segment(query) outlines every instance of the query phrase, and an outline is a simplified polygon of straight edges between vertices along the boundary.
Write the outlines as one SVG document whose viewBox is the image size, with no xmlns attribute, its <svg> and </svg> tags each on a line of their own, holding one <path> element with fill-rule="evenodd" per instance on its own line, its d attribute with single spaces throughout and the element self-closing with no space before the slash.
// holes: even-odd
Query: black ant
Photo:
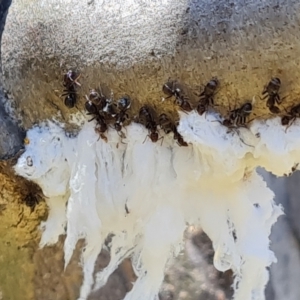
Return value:
<svg viewBox="0 0 300 300">
<path fill-rule="evenodd" d="M 99 110 L 98 110 L 96 105 L 90 100 L 87 100 L 85 103 L 85 108 L 87 111 L 88 112 L 87 115 L 93 115 L 94 117 L 90 120 L 88 121 L 90 122 L 96 118 L 99 114 Z"/>
<path fill-rule="evenodd" d="M 174 129 L 175 125 L 165 113 L 161 114 L 160 115 L 158 118 L 158 124 L 165 133 L 165 134 L 169 134 L 169 133 L 174 131 Z"/>
<path fill-rule="evenodd" d="M 173 132 L 174 136 L 174 140 L 177 140 L 177 143 L 181 146 L 188 146 L 188 144 L 184 141 L 182 136 L 178 133 L 176 126 L 167 115 L 163 113 L 163 114 L 160 115 L 158 119 L 158 123 L 162 130 L 164 130 L 165 133 L 168 134 L 171 132 Z"/>
<path fill-rule="evenodd" d="M 145 126 L 148 129 L 149 133 L 148 137 L 150 138 L 152 142 L 157 142 L 159 139 L 157 127 L 157 125 L 153 114 L 149 107 L 145 106 L 142 106 L 139 112 L 139 122 Z"/>
<path fill-rule="evenodd" d="M 107 131 L 108 127 L 103 116 L 99 114 L 96 118 L 97 123 L 95 129 L 96 132 L 100 134 L 99 138 L 103 139 L 106 143 L 107 141 L 107 137 L 103 134 Z"/>
<path fill-rule="evenodd" d="M 221 124 L 225 126 L 230 130 L 236 130 L 238 135 L 239 135 L 240 140 L 247 146 L 254 147 L 244 142 L 244 140 L 240 137 L 238 129 L 239 127 L 243 127 L 247 128 L 246 124 L 250 122 L 249 120 L 247 123 L 247 119 L 251 113 L 253 108 L 251 102 L 246 102 L 248 103 L 243 104 L 240 108 L 231 110 L 228 117 L 221 122 Z"/>
<path fill-rule="evenodd" d="M 266 85 L 262 93 L 262 95 L 265 95 L 265 97 L 263 97 L 263 100 L 267 98 L 268 97 L 267 103 L 266 104 L 269 109 L 271 113 L 276 114 L 280 113 L 280 109 L 274 104 L 281 104 L 282 100 L 279 95 L 279 90 L 281 86 L 281 82 L 279 78 L 272 78 L 270 82 Z"/>
<path fill-rule="evenodd" d="M 178 132 L 176 126 L 174 129 L 174 139 L 175 141 L 176 139 L 179 146 L 183 146 L 185 147 L 189 145 L 184 141 L 184 140 L 181 134 Z"/>
<path fill-rule="evenodd" d="M 80 76 L 80 73 L 77 77 L 76 74 L 76 73 L 71 70 L 69 70 L 64 76 L 63 81 L 63 85 L 65 88 L 62 95 L 60 96 L 66 96 L 64 100 L 64 104 L 69 108 L 73 108 L 75 106 L 77 98 L 76 87 L 77 86 L 81 86 L 79 82 L 77 81 Z"/>
<path fill-rule="evenodd" d="M 298 104 L 290 109 L 290 112 L 287 113 L 287 115 L 283 116 L 281 120 L 281 124 L 284 126 L 287 125 L 286 131 L 292 125 L 296 119 L 300 117 L 300 104 Z"/>
<path fill-rule="evenodd" d="M 116 120 L 114 124 L 114 127 L 118 133 L 122 138 L 125 137 L 121 130 L 122 130 L 123 123 L 129 118 L 127 113 L 125 112 L 130 108 L 131 104 L 131 100 L 128 96 L 124 96 L 124 97 L 118 100 L 117 103 L 117 107 L 119 110 L 115 117 Z"/>
<path fill-rule="evenodd" d="M 193 109 L 192 105 L 191 104 L 188 100 L 188 98 L 184 96 L 176 81 L 168 81 L 168 82 L 164 84 L 162 90 L 167 96 L 165 99 L 167 99 L 173 96 L 175 97 L 174 103 L 180 107 L 183 111 L 188 112 L 192 111 Z"/>
<path fill-rule="evenodd" d="M 196 109 L 199 114 L 200 115 L 201 115 L 205 112 L 206 112 L 209 106 L 214 106 L 214 96 L 219 85 L 219 81 L 215 78 L 214 78 L 210 80 L 206 85 L 203 92 L 200 95 L 199 104 L 198 104 Z"/>
<path fill-rule="evenodd" d="M 107 130 L 108 127 L 105 120 L 104 116 L 100 114 L 100 111 L 98 106 L 91 100 L 91 92 L 89 97 L 86 96 L 87 101 L 85 103 L 85 108 L 87 111 L 88 112 L 87 115 L 92 115 L 93 117 L 87 122 L 90 122 L 96 119 L 97 125 L 96 123 L 95 131 L 100 134 L 99 139 L 100 137 L 107 142 L 107 138 L 104 134 Z"/>
<path fill-rule="evenodd" d="M 86 96 L 86 98 L 94 103 L 99 111 L 103 111 L 107 103 L 107 98 L 102 94 L 101 89 L 99 94 L 96 90 L 92 89 L 90 92 L 89 97 Z"/>
<path fill-rule="evenodd" d="M 229 128 L 240 127 L 246 127 L 246 123 L 247 119 L 251 113 L 252 111 L 252 105 L 250 102 L 246 102 L 248 103 L 243 104 L 240 108 L 231 110 L 227 119 L 226 119 L 221 123 L 225 126 Z"/>
<path fill-rule="evenodd" d="M 112 99 L 107 99 L 107 101 L 105 107 L 103 109 L 103 113 L 105 117 L 106 121 L 111 122 L 113 122 L 115 119 L 117 115 L 117 112 L 116 105 L 114 104 Z"/>
</svg>

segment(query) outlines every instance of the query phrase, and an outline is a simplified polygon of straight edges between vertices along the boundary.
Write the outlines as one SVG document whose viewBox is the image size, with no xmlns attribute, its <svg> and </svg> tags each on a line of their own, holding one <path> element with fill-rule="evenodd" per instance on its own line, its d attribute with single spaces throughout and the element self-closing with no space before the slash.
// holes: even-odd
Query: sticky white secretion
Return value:
<svg viewBox="0 0 300 300">
<path fill-rule="evenodd" d="M 49 219 L 43 224 L 42 246 L 56 242 L 60 234 L 66 233 L 65 249 L 65 265 L 69 262 L 78 239 L 85 238 L 86 244 L 82 255 L 84 279 L 79 298 L 86 300 L 95 282 L 94 289 L 101 287 L 123 259 L 130 256 L 138 278 L 133 288 L 126 296 L 125 300 L 156 300 L 164 275 L 165 266 L 171 257 L 178 255 L 182 247 L 183 234 L 188 224 L 200 225 L 212 240 L 215 251 L 214 264 L 219 271 L 233 270 L 235 274 L 235 300 L 263 300 L 265 286 L 269 277 L 266 267 L 276 260 L 269 248 L 269 235 L 272 226 L 283 210 L 273 202 L 273 192 L 269 190 L 262 178 L 256 172 L 256 167 L 261 166 L 279 176 L 290 173 L 300 160 L 300 141 L 295 138 L 299 125 L 296 121 L 287 131 L 280 124 L 280 118 L 264 121 L 254 121 L 249 130 L 244 128 L 228 132 L 227 128 L 221 125 L 216 114 L 201 116 L 193 112 L 189 114 L 182 114 L 178 130 L 189 144 L 189 147 L 179 147 L 171 136 L 165 136 L 162 143 L 152 143 L 150 139 L 144 140 L 148 133 L 140 124 L 131 124 L 126 129 L 126 139 L 122 140 L 114 130 L 109 130 L 107 134 L 108 144 L 95 132 L 93 122 L 86 122 L 77 136 L 73 138 L 67 137 L 63 129 L 52 123 L 28 130 L 28 137 L 30 141 L 15 168 L 17 173 L 37 183 L 42 187 L 50 209 Z M 93 278 L 94 265 L 106 238 L 111 232 L 113 236 L 109 249 L 111 254 L 110 264 Z M 31 158 L 32 164 L 27 165 L 27 157 Z"/>
</svg>

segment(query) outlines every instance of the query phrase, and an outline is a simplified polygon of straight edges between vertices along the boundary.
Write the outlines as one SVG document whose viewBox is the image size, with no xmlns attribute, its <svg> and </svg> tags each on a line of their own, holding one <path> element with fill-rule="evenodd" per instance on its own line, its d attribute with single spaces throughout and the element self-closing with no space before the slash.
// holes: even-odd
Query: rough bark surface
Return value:
<svg viewBox="0 0 300 300">
<path fill-rule="evenodd" d="M 234 0 L 210 1 L 184 0 L 136 1 L 63 1 L 57 0 L 43 1 L 15 0 L 11 7 L 2 41 L 2 59 L 5 87 L 13 96 L 17 103 L 17 110 L 27 128 L 39 120 L 49 118 L 60 112 L 66 121 L 69 113 L 59 96 L 62 92 L 62 75 L 68 68 L 76 68 L 82 75 L 80 81 L 82 85 L 80 92 L 81 96 L 88 93 L 88 89 L 101 85 L 114 92 L 115 98 L 127 93 L 136 101 L 133 112 L 139 107 L 138 102 L 149 102 L 164 110 L 175 110 L 168 102 L 161 103 L 161 87 L 169 77 L 177 79 L 186 87 L 186 91 L 192 101 L 196 100 L 194 93 L 213 76 L 217 76 L 221 82 L 221 89 L 216 98 L 216 103 L 224 105 L 227 110 L 229 102 L 233 108 L 235 102 L 240 103 L 261 94 L 264 86 L 272 76 L 279 76 L 282 81 L 282 96 L 288 96 L 284 102 L 293 102 L 300 93 L 298 60 L 299 44 L 298 34 L 299 30 L 300 3 L 296 0 L 272 1 L 248 1 Z M 255 111 L 259 116 L 267 113 L 265 102 L 256 97 Z M 84 101 L 80 100 L 77 106 L 82 107 Z"/>
<path fill-rule="evenodd" d="M 300 3 L 296 0 L 267 1 L 215 0 L 188 0 L 127 1 L 91 0 L 86 1 L 38 0 L 15 0 L 10 8 L 1 46 L 1 84 L 5 89 L 0 95 L 0 159 L 10 157 L 22 148 L 23 135 L 18 126 L 18 120 L 27 129 L 39 121 L 55 117 L 68 124 L 70 113 L 75 113 L 77 109 L 68 110 L 62 102 L 62 75 L 70 68 L 81 72 L 78 108 L 82 108 L 85 94 L 100 84 L 108 95 L 113 90 L 115 98 L 127 93 L 133 98 L 133 115 L 143 103 L 151 103 L 162 111 L 175 111 L 172 101 L 161 102 L 163 84 L 170 77 L 179 81 L 192 102 L 196 101 L 201 87 L 215 75 L 221 81 L 221 88 L 216 97 L 217 108 L 224 111 L 255 96 L 255 115 L 265 117 L 269 114 L 264 100 L 260 100 L 262 89 L 272 76 L 280 76 L 282 83 L 281 94 L 287 107 L 295 103 L 300 93 L 299 46 Z M 78 245 L 70 264 L 64 273 L 63 266 L 63 236 L 55 246 L 38 250 L 39 233 L 38 226 L 47 214 L 46 206 L 42 201 L 33 211 L 23 203 L 31 189 L 30 184 L 15 176 L 11 170 L 12 162 L 2 161 L 0 165 L 0 298 L 12 300 L 27 299 L 77 299 L 82 277 L 79 261 L 82 244 Z M 267 300 L 300 300 L 300 288 L 298 283 L 300 266 L 299 243 L 300 237 L 298 189 L 299 174 L 295 174 L 291 179 L 276 180 L 269 175 L 270 186 L 278 188 L 277 201 L 283 203 L 287 215 L 279 220 L 272 233 L 273 247 L 279 262 L 271 267 L 271 279 L 267 292 Z M 201 299 L 224 300 L 230 296 L 230 275 L 223 277 L 212 268 L 210 243 L 202 238 L 188 243 L 186 252 L 167 273 L 161 299 Z M 125 261 L 111 277 L 107 285 L 90 296 L 90 300 L 97 299 L 113 300 L 122 299 L 135 279 L 129 262 Z M 4 25 L 11 0 L 0 0 L 0 38 Z M 102 253 L 97 263 L 97 270 L 103 268 L 109 260 L 108 254 Z M 195 245 L 199 245 L 202 255 L 197 252 Z"/>
</svg>

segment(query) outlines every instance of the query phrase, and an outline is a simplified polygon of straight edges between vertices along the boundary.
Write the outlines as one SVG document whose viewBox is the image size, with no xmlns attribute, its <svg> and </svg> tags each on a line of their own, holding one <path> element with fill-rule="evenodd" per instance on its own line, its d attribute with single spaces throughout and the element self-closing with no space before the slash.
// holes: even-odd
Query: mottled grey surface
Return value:
<svg viewBox="0 0 300 300">
<path fill-rule="evenodd" d="M 7 100 L 5 96 L 1 90 L 1 84 L 0 86 L 0 129 L 1 127 L 0 134 L 0 160 L 9 158 L 14 156 L 23 146 L 23 140 L 25 136 L 25 132 L 20 128 L 18 127 L 18 123 L 13 119 L 11 118 L 5 109 L 5 104 Z"/>
</svg>

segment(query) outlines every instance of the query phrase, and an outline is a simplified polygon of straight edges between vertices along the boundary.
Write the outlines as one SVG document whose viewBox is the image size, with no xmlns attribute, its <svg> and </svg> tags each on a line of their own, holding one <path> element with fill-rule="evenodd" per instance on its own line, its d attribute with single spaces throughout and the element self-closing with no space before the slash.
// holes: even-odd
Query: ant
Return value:
<svg viewBox="0 0 300 300">
<path fill-rule="evenodd" d="M 170 119 L 167 115 L 163 113 L 163 114 L 160 115 L 158 119 L 158 123 L 162 130 L 164 130 L 165 133 L 168 134 L 171 132 L 173 132 L 174 136 L 174 140 L 177 140 L 177 143 L 181 146 L 188 146 L 188 144 L 184 141 L 182 136 L 178 133 L 176 126 Z"/>
<path fill-rule="evenodd" d="M 85 108 L 87 111 L 88 112 L 87 115 L 92 115 L 93 117 L 87 122 L 92 122 L 95 118 L 97 122 L 96 126 L 95 131 L 99 133 L 100 137 L 107 142 L 107 138 L 104 134 L 107 130 L 107 124 L 106 124 L 104 116 L 100 114 L 100 111 L 96 104 L 91 100 L 90 101 L 92 91 L 89 98 L 86 96 L 87 101 L 85 103 Z"/>
<path fill-rule="evenodd" d="M 246 102 L 248 103 L 243 104 L 240 108 L 231 110 L 229 113 L 229 117 L 222 122 L 222 126 L 223 125 L 229 128 L 238 127 L 246 127 L 246 122 L 248 117 L 252 111 L 252 105 L 250 102 Z"/>
<path fill-rule="evenodd" d="M 281 104 L 281 103 L 283 99 L 280 99 L 279 92 L 279 90 L 281 86 L 281 82 L 279 78 L 272 78 L 270 82 L 266 85 L 262 93 L 262 95 L 266 95 L 265 96 L 263 99 L 263 100 L 267 98 L 268 97 L 267 103 L 266 104 L 269 109 L 271 113 L 276 114 L 280 113 L 280 109 L 274 104 Z"/>
<path fill-rule="evenodd" d="M 95 104 L 99 111 L 103 111 L 103 110 L 107 103 L 107 99 L 106 98 L 102 93 L 100 89 L 100 94 L 94 89 L 93 88 L 90 92 L 89 97 L 86 96 L 87 100 L 90 100 Z"/>
<path fill-rule="evenodd" d="M 161 113 L 159 117 L 158 118 L 158 124 L 165 133 L 165 134 L 169 134 L 169 133 L 174 131 L 174 128 L 175 126 L 168 116 L 164 113 L 162 115 Z"/>
<path fill-rule="evenodd" d="M 290 109 L 290 112 L 287 113 L 287 115 L 283 116 L 281 120 L 281 124 L 284 126 L 287 125 L 287 127 L 285 131 L 293 124 L 296 119 L 300 117 L 300 104 L 298 104 Z"/>
<path fill-rule="evenodd" d="M 203 92 L 200 95 L 199 104 L 198 104 L 196 109 L 199 114 L 200 115 L 201 115 L 205 112 L 206 112 L 209 106 L 214 106 L 214 96 L 219 85 L 219 82 L 217 78 L 214 78 L 210 80 L 206 85 Z"/>
<path fill-rule="evenodd" d="M 114 127 L 118 133 L 122 138 L 125 137 L 121 130 L 122 130 L 123 123 L 129 118 L 128 114 L 125 112 L 130 108 L 131 104 L 131 100 L 128 96 L 124 96 L 124 97 L 119 99 L 117 102 L 117 107 L 119 110 L 115 117 L 116 119 L 114 126 Z"/>
<path fill-rule="evenodd" d="M 87 122 L 90 122 L 96 118 L 97 118 L 99 114 L 99 110 L 98 110 L 96 105 L 90 100 L 87 100 L 85 103 L 85 108 L 87 111 L 88 112 L 87 115 L 93 115 L 93 118 Z"/>
<path fill-rule="evenodd" d="M 234 130 L 235 128 L 240 139 L 244 144 L 248 146 L 253 147 L 253 146 L 248 144 L 244 142 L 244 140 L 240 137 L 238 129 L 239 127 L 243 127 L 247 128 L 246 124 L 250 122 L 249 120 L 247 123 L 247 118 L 248 118 L 252 111 L 252 105 L 250 102 L 246 102 L 248 103 L 243 104 L 240 108 L 234 109 L 229 112 L 229 114 L 228 118 L 223 120 L 224 121 L 220 123 L 224 126 L 225 126 L 230 130 Z"/>
<path fill-rule="evenodd" d="M 184 141 L 184 140 L 181 134 L 178 132 L 176 126 L 174 129 L 174 139 L 175 141 L 176 139 L 179 146 L 183 146 L 185 147 L 189 145 Z"/>
<path fill-rule="evenodd" d="M 144 106 L 140 108 L 139 115 L 139 122 L 142 124 L 148 129 L 149 133 L 148 137 L 150 138 L 152 142 L 156 142 L 159 140 L 157 128 L 157 124 L 156 124 L 154 116 L 152 112 L 149 107 L 145 106 Z"/>
<path fill-rule="evenodd" d="M 167 99 L 173 96 L 175 97 L 174 103 L 180 107 L 183 111 L 188 112 L 192 111 L 193 109 L 192 105 L 191 104 L 188 100 L 188 98 L 184 96 L 181 90 L 178 85 L 177 81 L 171 81 L 169 80 L 168 82 L 164 84 L 162 90 L 167 96 L 165 99 Z"/>
<path fill-rule="evenodd" d="M 63 85 L 65 88 L 62 95 L 60 96 L 66 96 L 64 100 L 64 104 L 69 108 L 73 108 L 75 106 L 77 98 L 76 87 L 76 85 L 81 86 L 79 82 L 77 81 L 80 76 L 80 73 L 76 78 L 76 74 L 74 71 L 70 70 L 64 75 L 63 81 Z"/>
<path fill-rule="evenodd" d="M 103 116 L 99 114 L 96 118 L 97 122 L 95 129 L 96 132 L 99 133 L 99 137 L 98 141 L 100 138 L 103 139 L 106 143 L 107 141 L 107 137 L 103 134 L 107 131 L 108 127 Z"/>
</svg>

